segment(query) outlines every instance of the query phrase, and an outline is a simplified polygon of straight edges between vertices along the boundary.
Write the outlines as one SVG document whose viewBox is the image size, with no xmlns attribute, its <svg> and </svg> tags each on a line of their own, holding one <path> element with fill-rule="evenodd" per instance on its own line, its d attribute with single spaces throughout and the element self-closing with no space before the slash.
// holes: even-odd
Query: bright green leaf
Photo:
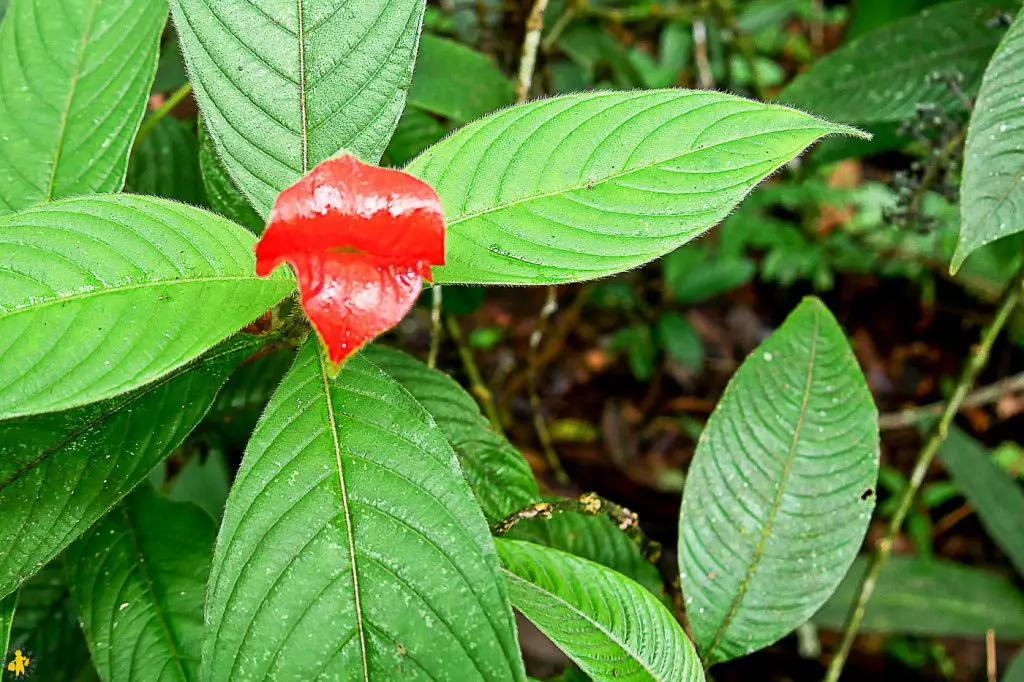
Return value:
<svg viewBox="0 0 1024 682">
<path fill-rule="evenodd" d="M 255 210 L 231 179 L 217 155 L 214 144 L 204 126 L 199 124 L 199 163 L 206 194 L 209 204 L 214 211 L 258 234 L 262 233 L 266 222 Z"/>
<path fill-rule="evenodd" d="M 426 33 L 421 37 L 420 50 L 408 97 L 409 105 L 452 120 L 456 123 L 465 123 L 514 102 L 513 85 L 488 57 L 457 42 Z"/>
<path fill-rule="evenodd" d="M 206 200 L 199 164 L 199 149 L 194 127 L 172 117 L 164 117 L 154 126 L 149 134 L 135 145 L 129 161 L 125 190 L 129 192 L 163 197 L 201 206 Z"/>
<path fill-rule="evenodd" d="M 263 343 L 254 337 L 244 337 L 226 343 L 157 382 L 125 396 L 68 411 L 0 422 L 0 527 L 0 595 L 6 595 L 43 566 L 98 520 L 175 448 L 201 419 L 232 369 Z"/>
<path fill-rule="evenodd" d="M 14 592 L 5 597 L 0 600 L 0 652 L 4 652 L 5 657 L 10 640 L 11 628 L 17 605 L 18 593 Z"/>
<path fill-rule="evenodd" d="M 820 120 L 798 111 L 711 91 L 654 90 L 631 92 L 592 92 L 551 98 L 509 108 L 471 123 L 411 161 L 407 170 L 434 185 L 443 203 L 448 224 L 445 266 L 433 270 L 439 282 L 534 284 L 590 279 L 632 268 L 674 249 L 715 225 L 762 179 L 824 135 L 858 131 Z"/>
<path fill-rule="evenodd" d="M 964 106 L 957 94 L 943 79 L 947 77 L 962 77 L 961 89 L 970 97 L 977 92 L 985 66 L 1004 32 L 995 19 L 1000 11 L 1015 6 L 1015 0 L 958 0 L 927 9 L 918 14 L 887 25 L 852 41 L 816 62 L 812 68 L 797 78 L 778 96 L 781 102 L 852 123 L 913 120 L 919 106 L 932 105 L 946 111 L 962 110 Z"/>
<path fill-rule="evenodd" d="M 202 210 L 155 198 L 122 195 L 83 197 L 51 203 L 0 218 L 0 417 L 6 418 L 79 406 L 128 391 L 164 376 L 252 321 L 294 288 L 286 276 L 256 277 L 252 235 L 238 226 Z"/>
<path fill-rule="evenodd" d="M 265 0 L 259 3 L 212 0 L 171 0 L 172 13 L 197 100 L 220 157 L 233 180 L 261 215 L 268 216 L 277 194 L 322 161 L 344 148 L 370 163 L 379 160 L 403 110 L 412 74 L 425 0 Z"/>
<path fill-rule="evenodd" d="M 0 191 L 0 214 L 18 210 L 37 203 L 76 194 L 119 191 L 124 183 L 128 155 L 143 114 L 156 69 L 159 38 L 167 18 L 167 0 L 64 0 L 57 5 L 53 0 L 18 0 L 0 27 Z"/>
<path fill-rule="evenodd" d="M 529 619 L 596 682 L 647 681 L 698 682 L 705 678 L 692 644 L 670 612 L 649 593 L 631 580 L 599 565 L 566 553 L 525 542 L 500 539 L 496 542 L 502 561 L 510 597 L 515 608 Z"/>
<path fill-rule="evenodd" d="M 321 677 L 376 679 L 522 680 L 524 676 L 513 620 L 486 522 L 463 478 L 455 456 L 435 422 L 400 385 L 362 357 L 350 358 L 336 379 L 329 379 L 316 339 L 309 340 L 276 393 L 254 433 L 229 498 L 217 545 L 207 607 L 208 628 L 203 651 L 205 676 L 209 680 L 315 679 Z"/>
<path fill-rule="evenodd" d="M 978 516 L 986 532 L 1007 555 L 1020 574 L 1024 575 L 1024 494 L 1014 479 L 998 466 L 982 445 L 954 426 L 938 452 L 943 464 Z"/>
<path fill-rule="evenodd" d="M 434 419 L 458 457 L 465 476 L 487 520 L 492 523 L 540 499 L 539 489 L 526 460 L 504 437 L 494 431 L 474 400 L 459 384 L 442 372 L 433 370 L 406 354 L 384 346 L 374 345 L 366 351 L 366 357 L 405 388 Z"/>
<path fill-rule="evenodd" d="M 842 329 L 821 301 L 808 297 L 770 338 L 754 350 L 735 374 L 702 433 L 685 485 L 680 522 L 680 564 L 687 611 L 695 639 L 705 661 L 715 663 L 744 655 L 775 642 L 808 619 L 830 595 L 847 572 L 863 540 L 874 504 L 879 452 L 877 412 L 865 380 Z"/>
<path fill-rule="evenodd" d="M 956 271 L 970 254 L 994 240 L 1024 231 L 1024 147 L 1021 143 L 1024 127 L 1024 9 L 1008 30 L 986 70 L 968 129 L 961 189 L 961 209 L 962 221 L 958 245 L 952 260 L 952 270 Z"/>
<path fill-rule="evenodd" d="M 73 569 L 69 574 L 71 594 L 94 661 L 103 680 L 152 680 L 185 682 L 199 679 L 200 650 L 203 633 L 203 607 L 216 530 L 210 517 L 195 505 L 161 499 L 151 487 L 144 484 L 69 548 L 64 558 Z"/>
<path fill-rule="evenodd" d="M 923 559 L 907 556 L 894 556 L 884 565 L 860 627 L 862 632 L 897 633 L 926 636 L 953 636 L 982 638 L 991 627 L 999 638 L 1024 639 L 1024 594 L 1005 579 L 987 571 L 933 558 Z M 858 560 L 835 593 L 814 617 L 814 622 L 824 628 L 841 630 L 858 591 L 868 562 L 866 557 Z"/>
</svg>

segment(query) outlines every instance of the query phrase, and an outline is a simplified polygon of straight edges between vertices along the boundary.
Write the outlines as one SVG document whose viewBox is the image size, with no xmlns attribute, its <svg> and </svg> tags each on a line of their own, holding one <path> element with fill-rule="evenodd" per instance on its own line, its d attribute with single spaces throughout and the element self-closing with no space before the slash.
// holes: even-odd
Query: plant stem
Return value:
<svg viewBox="0 0 1024 682">
<path fill-rule="evenodd" d="M 695 15 L 694 9 L 688 6 L 666 5 L 653 4 L 619 9 L 615 8 L 592 7 L 585 3 L 581 3 L 582 6 L 577 7 L 577 11 L 581 16 L 590 17 L 611 21 L 618 24 L 629 23 L 651 20 L 692 20 Z"/>
<path fill-rule="evenodd" d="M 526 31 L 522 46 L 516 91 L 517 102 L 525 102 L 528 98 L 536 66 L 536 59 L 544 22 L 544 14 L 549 0 L 535 0 L 526 23 Z"/>
<path fill-rule="evenodd" d="M 731 0 L 714 0 L 716 6 L 725 26 L 732 33 L 732 41 L 739 49 L 747 64 L 750 74 L 750 83 L 757 98 L 763 100 L 767 99 L 766 92 L 762 84 L 757 70 L 756 49 L 751 38 L 739 25 Z"/>
<path fill-rule="evenodd" d="M 457 319 L 452 316 L 445 316 L 445 327 L 452 340 L 456 345 L 465 371 L 470 382 L 471 391 L 477 399 L 484 413 L 497 433 L 504 437 L 505 433 L 491 393 L 484 382 L 471 351 L 464 339 L 461 327 Z"/>
<path fill-rule="evenodd" d="M 951 423 L 978 377 L 988 362 L 992 347 L 1013 311 L 1020 303 L 1024 294 L 1024 277 L 1020 273 L 1004 294 L 993 318 L 983 330 L 980 339 L 965 362 L 959 380 L 938 421 L 929 433 L 918 456 L 910 479 L 900 498 L 898 509 L 891 519 L 885 536 L 877 543 L 874 554 L 863 579 L 855 602 L 846 622 L 842 641 L 827 669 L 823 682 L 838 682 L 869 601 L 876 587 L 880 572 L 891 554 L 894 542 L 921 486 L 931 463 L 948 434 Z"/>
<path fill-rule="evenodd" d="M 611 519 L 620 530 L 638 544 L 644 557 L 652 563 L 657 564 L 661 556 L 662 549 L 660 544 L 647 537 L 639 527 L 639 519 L 636 513 L 593 492 L 587 492 L 574 499 L 562 499 L 551 502 L 544 501 L 529 505 L 509 515 L 491 527 L 492 534 L 499 537 L 508 533 L 521 521 L 539 518 L 550 518 L 556 513 L 573 512 L 591 516 L 604 515 Z"/>
<path fill-rule="evenodd" d="M 438 354 L 439 352 L 441 329 L 442 305 L 442 289 L 441 285 L 435 284 L 432 289 L 431 328 L 430 344 L 428 354 L 428 366 L 432 369 L 436 368 Z"/>
<path fill-rule="evenodd" d="M 136 146 L 151 133 L 160 120 L 166 116 L 179 104 L 192 93 L 192 87 L 190 83 L 186 83 L 168 97 L 166 101 L 158 108 L 151 113 L 141 124 L 135 140 L 134 145 Z"/>
<path fill-rule="evenodd" d="M 972 391 L 965 397 L 960 406 L 960 410 L 994 403 L 1003 397 L 1024 391 L 1024 371 L 999 380 L 991 384 Z M 933 417 L 942 413 L 945 403 L 941 401 L 922 406 L 909 408 L 886 414 L 881 415 L 879 419 L 879 427 L 881 431 L 912 427 L 927 417 Z"/>
<path fill-rule="evenodd" d="M 535 428 L 545 460 L 556 480 L 561 485 L 568 485 L 571 480 L 564 468 L 554 447 L 543 412 L 538 387 L 540 372 L 539 353 L 540 345 L 551 318 L 558 309 L 557 291 L 555 286 L 549 285 L 547 289 L 547 296 L 529 340 L 527 378 L 527 389 Z"/>
</svg>

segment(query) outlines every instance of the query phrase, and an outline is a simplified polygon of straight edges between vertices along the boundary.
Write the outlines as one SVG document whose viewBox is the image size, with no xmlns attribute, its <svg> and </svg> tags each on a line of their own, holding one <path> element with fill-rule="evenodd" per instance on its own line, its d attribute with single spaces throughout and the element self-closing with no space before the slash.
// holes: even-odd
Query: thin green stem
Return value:
<svg viewBox="0 0 1024 682">
<path fill-rule="evenodd" d="M 992 347 L 1012 313 L 1024 297 L 1024 275 L 1019 275 L 1005 292 L 993 318 L 983 330 L 979 341 L 965 362 L 955 388 L 938 421 L 929 433 L 918 456 L 910 479 L 899 500 L 898 509 L 891 519 L 885 535 L 877 544 L 871 561 L 861 583 L 857 597 L 847 619 L 842 640 L 827 669 L 823 682 L 838 682 L 869 601 L 876 587 L 880 572 L 891 554 L 894 542 L 912 506 L 932 461 L 947 436 L 953 420 L 981 372 L 988 363 Z"/>
<path fill-rule="evenodd" d="M 438 354 L 440 343 L 442 316 L 442 286 L 436 283 L 432 288 L 431 331 L 427 365 L 432 369 L 436 368 Z"/>
<path fill-rule="evenodd" d="M 471 392 L 477 399 L 492 426 L 500 435 L 504 435 L 504 429 L 491 392 L 484 382 L 471 350 L 465 342 L 460 324 L 454 316 L 445 316 L 445 327 L 449 336 L 456 345 L 465 371 L 469 380 Z"/>
<path fill-rule="evenodd" d="M 168 97 L 166 101 L 157 109 L 152 112 L 141 124 L 134 144 L 137 146 L 149 135 L 159 122 L 162 119 L 166 116 L 192 92 L 192 87 L 190 83 L 186 83 Z"/>
</svg>

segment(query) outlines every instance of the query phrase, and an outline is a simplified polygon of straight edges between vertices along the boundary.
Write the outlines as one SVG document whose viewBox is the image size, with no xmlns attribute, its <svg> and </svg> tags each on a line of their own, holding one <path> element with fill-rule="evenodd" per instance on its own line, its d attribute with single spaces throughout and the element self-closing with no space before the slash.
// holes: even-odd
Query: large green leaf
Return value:
<svg viewBox="0 0 1024 682">
<path fill-rule="evenodd" d="M 720 222 L 757 183 L 824 134 L 858 132 L 797 111 L 711 91 L 651 90 L 631 92 L 589 92 L 547 99 L 509 108 L 470 124 L 415 158 L 406 169 L 432 184 L 440 195 L 447 219 L 446 266 L 433 269 L 439 282 L 530 284 L 590 279 L 631 268 L 676 248 Z"/>
<path fill-rule="evenodd" d="M 953 270 L 957 270 L 971 253 L 994 240 L 1024 231 L 1024 145 L 1020 144 L 1024 131 L 1024 107 L 1020 106 L 1024 92 L 1024 10 L 1022 10 L 1006 34 L 986 70 L 968 129 L 961 192 L 961 209 L 962 221 L 958 245 L 952 261 Z"/>
<path fill-rule="evenodd" d="M 99 678 L 91 661 L 88 650 L 73 607 L 67 582 L 67 571 L 62 557 L 48 565 L 22 586 L 18 593 L 18 608 L 12 628 L 10 644 L 12 648 L 22 648 L 31 655 L 32 678 L 49 682 L 90 682 Z"/>
<path fill-rule="evenodd" d="M 456 123 L 465 123 L 514 102 L 513 86 L 488 57 L 462 44 L 430 34 L 423 34 L 409 94 L 409 105 L 452 120 Z"/>
<path fill-rule="evenodd" d="M 151 469 L 172 451 L 202 418 L 233 367 L 262 343 L 260 339 L 248 337 L 228 342 L 149 386 L 130 394 L 69 411 L 0 422 L 0 596 L 7 595 L 96 522 L 147 475 Z"/>
<path fill-rule="evenodd" d="M 344 148 L 370 163 L 379 160 L 403 110 L 412 74 L 425 0 L 265 0 L 259 3 L 212 0 L 171 0 L 172 12 L 195 94 L 220 157 L 235 182 L 262 215 L 267 216 L 278 193 L 320 162 Z"/>
<path fill-rule="evenodd" d="M 254 433 L 228 501 L 216 549 L 207 608 L 208 629 L 203 651 L 206 680 L 319 679 L 383 679 L 521 680 L 524 676 L 512 617 L 487 525 L 465 482 L 454 455 L 434 421 L 399 384 L 361 356 L 350 359 L 336 379 L 329 379 L 316 339 L 309 340 L 276 393 Z"/>
<path fill-rule="evenodd" d="M 284 277 L 258 278 L 255 273 L 252 235 L 240 227 L 200 209 L 152 198 L 121 195 L 71 198 L 0 218 L 0 418 L 64 409 L 111 397 L 159 378 L 193 358 L 248 323 L 291 291 L 293 285 Z"/>
<path fill-rule="evenodd" d="M 706 663 L 713 663 L 740 656 L 771 644 L 807 620 L 833 592 L 849 568 L 863 540 L 873 508 L 879 456 L 877 412 L 865 380 L 841 328 L 821 301 L 808 297 L 767 341 L 754 350 L 736 373 L 702 433 L 685 485 L 680 522 L 680 565 L 688 615 L 697 645 Z"/>
<path fill-rule="evenodd" d="M 16 611 L 17 597 L 18 593 L 15 592 L 5 597 L 0 599 L 0 651 L 6 655 L 10 638 L 12 622 Z"/>
<path fill-rule="evenodd" d="M 439 371 L 433 370 L 405 353 L 376 344 L 366 351 L 366 357 L 401 384 L 432 416 L 457 455 L 466 478 L 486 518 L 493 523 L 530 504 L 540 501 L 540 492 L 526 459 L 503 437 L 495 432 L 481 412 L 475 400 L 450 377 Z"/>
<path fill-rule="evenodd" d="M 513 605 L 530 620 L 597 682 L 648 681 L 696 682 L 704 679 L 703 671 L 692 644 L 671 614 L 649 593 L 631 580 L 602 566 L 566 553 L 525 542 L 499 539 L 496 543 L 504 566 L 503 571 Z"/>
<path fill-rule="evenodd" d="M 206 199 L 199 163 L 199 150 L 194 121 L 191 125 L 172 117 L 164 117 L 154 126 L 149 134 L 135 145 L 129 161 L 125 190 L 133 193 L 157 196 L 173 199 L 194 205 L 203 205 Z"/>
<path fill-rule="evenodd" d="M 996 464 L 983 446 L 961 430 L 954 427 L 938 452 L 943 464 L 976 513 L 989 536 L 1004 550 L 1020 575 L 1024 576 L 1024 493 L 1014 479 Z"/>
<path fill-rule="evenodd" d="M 1015 6 L 1017 0 L 960 0 L 940 5 L 882 27 L 852 41 L 818 61 L 780 94 L 779 101 L 852 123 L 912 120 L 920 106 L 933 105 L 947 111 L 963 110 L 964 106 L 955 91 L 942 79 L 946 76 L 962 76 L 961 89 L 970 96 L 977 92 L 985 66 L 1004 32 L 996 18 L 1002 10 Z"/>
<path fill-rule="evenodd" d="M 264 230 L 265 222 L 233 182 L 217 155 L 215 146 L 204 125 L 199 125 L 199 164 L 208 202 L 213 210 L 258 234 Z"/>
<path fill-rule="evenodd" d="M 901 633 L 928 636 L 970 636 L 982 638 L 990 627 L 1001 638 L 1024 639 L 1024 594 L 1006 580 L 983 570 L 932 558 L 894 556 L 884 565 L 860 626 L 862 632 Z M 814 621 L 822 628 L 841 630 L 858 592 L 868 562 L 866 557 L 858 560 L 835 593 L 814 617 Z"/>
<path fill-rule="evenodd" d="M 0 28 L 0 213 L 17 210 L 36 203 L 75 194 L 118 191 L 124 183 L 128 155 L 143 114 L 156 69 L 159 38 L 168 14 L 165 0 L 17 0 Z"/>
<path fill-rule="evenodd" d="M 216 531 L 210 516 L 194 505 L 163 500 L 149 485 L 142 485 L 66 551 L 65 560 L 75 569 L 69 572 L 70 592 L 97 669 L 104 680 L 198 681 L 203 630 L 203 605 Z"/>
</svg>

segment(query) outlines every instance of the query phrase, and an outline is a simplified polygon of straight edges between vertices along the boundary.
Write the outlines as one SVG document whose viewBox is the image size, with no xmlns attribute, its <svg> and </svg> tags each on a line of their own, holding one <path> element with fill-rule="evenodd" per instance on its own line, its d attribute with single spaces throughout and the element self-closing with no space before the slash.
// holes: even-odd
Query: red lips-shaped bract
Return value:
<svg viewBox="0 0 1024 682">
<path fill-rule="evenodd" d="M 256 268 L 258 276 L 265 276 L 284 261 L 296 271 L 303 309 L 328 350 L 329 359 L 336 368 L 368 341 L 397 324 L 409 311 L 422 288 L 423 279 L 431 280 L 430 265 L 444 265 L 444 222 L 442 208 L 436 192 L 424 182 L 404 172 L 366 165 L 349 154 L 326 160 L 277 197 L 269 223 L 256 247 Z"/>
</svg>

